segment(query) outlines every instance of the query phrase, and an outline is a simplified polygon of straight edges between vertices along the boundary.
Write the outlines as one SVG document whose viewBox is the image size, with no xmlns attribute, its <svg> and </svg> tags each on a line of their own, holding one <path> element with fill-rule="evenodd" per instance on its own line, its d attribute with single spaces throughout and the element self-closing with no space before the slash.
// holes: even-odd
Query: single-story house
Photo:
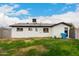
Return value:
<svg viewBox="0 0 79 59">
<path fill-rule="evenodd" d="M 62 22 L 55 24 L 42 23 L 38 23 L 37 24 L 36 19 L 32 19 L 32 23 L 17 23 L 9 26 L 12 28 L 11 33 L 11 38 L 24 38 L 37 37 L 56 37 L 61 38 L 61 33 L 65 33 L 63 32 L 67 33 L 67 38 L 75 38 L 75 34 L 74 30 L 71 30 L 71 24 L 63 22 Z M 72 34 L 74 35 L 71 35 Z"/>
</svg>

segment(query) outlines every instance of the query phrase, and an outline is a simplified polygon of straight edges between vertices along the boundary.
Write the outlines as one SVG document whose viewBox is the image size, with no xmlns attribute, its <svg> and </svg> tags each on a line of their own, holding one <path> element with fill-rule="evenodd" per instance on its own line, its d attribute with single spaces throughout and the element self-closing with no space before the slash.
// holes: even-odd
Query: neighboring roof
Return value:
<svg viewBox="0 0 79 59">
<path fill-rule="evenodd" d="M 12 30 L 10 28 L 0 27 L 0 30 Z"/>
<path fill-rule="evenodd" d="M 60 22 L 61 23 L 54 24 L 42 23 L 19 23 L 11 25 L 9 26 L 12 27 L 52 27 L 56 26 L 60 24 L 65 24 L 63 25 L 72 26 L 68 23 Z"/>
</svg>

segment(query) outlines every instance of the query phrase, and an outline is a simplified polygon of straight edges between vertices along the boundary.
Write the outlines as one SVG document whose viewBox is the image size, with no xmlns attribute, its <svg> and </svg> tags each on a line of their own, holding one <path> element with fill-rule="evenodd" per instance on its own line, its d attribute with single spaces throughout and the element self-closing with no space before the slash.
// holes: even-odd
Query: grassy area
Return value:
<svg viewBox="0 0 79 59">
<path fill-rule="evenodd" d="M 0 55 L 3 56 L 79 56 L 79 40 L 73 39 L 67 39 L 69 40 L 64 39 L 60 39 L 46 38 L 30 38 L 32 39 L 27 40 L 29 39 L 16 40 L 18 39 L 14 40 L 2 40 L 1 38 L 0 43 Z"/>
</svg>

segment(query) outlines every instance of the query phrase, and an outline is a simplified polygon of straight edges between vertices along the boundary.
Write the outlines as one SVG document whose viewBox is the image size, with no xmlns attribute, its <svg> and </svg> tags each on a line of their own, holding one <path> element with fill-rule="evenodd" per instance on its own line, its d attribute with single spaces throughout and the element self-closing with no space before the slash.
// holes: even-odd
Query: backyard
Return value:
<svg viewBox="0 0 79 59">
<path fill-rule="evenodd" d="M 60 39 L 46 38 L 31 38 L 27 39 L 0 39 L 0 56 L 79 56 L 79 40 L 75 39 Z"/>
</svg>

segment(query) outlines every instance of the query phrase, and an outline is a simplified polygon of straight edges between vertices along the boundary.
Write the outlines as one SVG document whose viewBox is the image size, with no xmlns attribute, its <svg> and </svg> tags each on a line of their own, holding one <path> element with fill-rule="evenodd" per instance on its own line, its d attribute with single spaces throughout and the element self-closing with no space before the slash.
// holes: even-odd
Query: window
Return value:
<svg viewBox="0 0 79 59">
<path fill-rule="evenodd" d="M 35 27 L 35 31 L 38 31 L 37 27 L 36 29 Z"/>
<path fill-rule="evenodd" d="M 23 28 L 17 28 L 17 31 L 23 31 Z"/>
<path fill-rule="evenodd" d="M 28 28 L 29 31 L 32 31 L 32 28 Z"/>
<path fill-rule="evenodd" d="M 50 32 L 49 31 L 49 29 L 47 28 L 43 28 L 43 32 L 46 33 Z"/>
</svg>

